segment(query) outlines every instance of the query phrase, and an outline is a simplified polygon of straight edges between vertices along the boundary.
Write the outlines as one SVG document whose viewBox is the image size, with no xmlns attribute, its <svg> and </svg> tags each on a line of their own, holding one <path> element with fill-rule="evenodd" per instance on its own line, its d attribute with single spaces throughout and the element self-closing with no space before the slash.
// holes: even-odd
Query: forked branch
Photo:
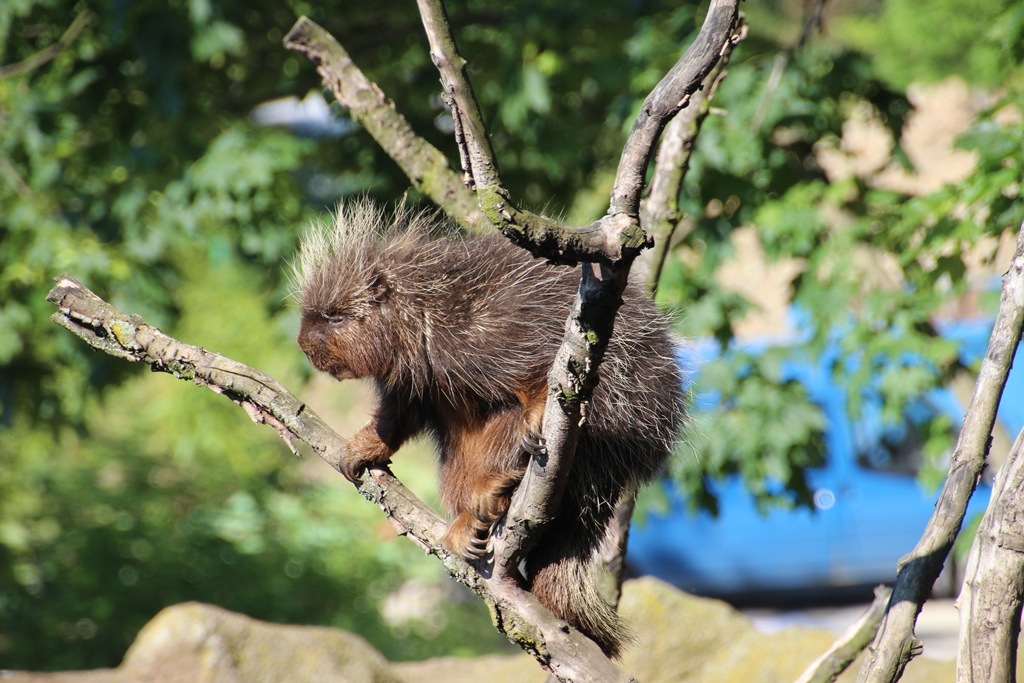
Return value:
<svg viewBox="0 0 1024 683">
<path fill-rule="evenodd" d="M 892 683 L 900 678 L 908 662 L 923 649 L 914 632 L 916 620 L 961 527 L 968 502 L 976 486 L 985 463 L 996 414 L 1008 373 L 1019 342 L 1024 321 L 1024 223 L 1022 223 L 1010 269 L 1004 277 L 1000 304 L 987 352 L 980 367 L 976 388 L 966 414 L 950 463 L 948 474 L 934 511 L 921 538 L 911 553 L 901 559 L 890 603 L 877 637 L 859 674 L 858 683 Z"/>
<path fill-rule="evenodd" d="M 469 165 L 465 170 L 470 177 L 484 212 L 494 225 L 511 240 L 537 256 L 560 262 L 598 262 L 610 265 L 632 261 L 641 250 L 652 245 L 639 224 L 639 203 L 648 163 L 663 128 L 676 113 L 688 104 L 691 95 L 701 88 L 703 81 L 738 37 L 736 33 L 739 23 L 738 0 L 712 0 L 705 22 L 696 40 L 646 99 L 622 153 L 608 215 L 587 226 L 569 226 L 519 208 L 503 185 L 480 111 L 466 73 L 466 60 L 459 53 L 441 0 L 418 0 L 433 59 L 440 72 L 442 85 L 451 107 L 461 138 L 458 142 Z"/>
</svg>

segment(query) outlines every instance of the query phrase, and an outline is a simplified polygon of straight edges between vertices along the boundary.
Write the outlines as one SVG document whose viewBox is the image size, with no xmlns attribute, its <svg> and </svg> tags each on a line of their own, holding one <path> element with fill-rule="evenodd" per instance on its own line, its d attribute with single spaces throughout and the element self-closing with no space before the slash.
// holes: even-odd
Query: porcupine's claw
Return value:
<svg viewBox="0 0 1024 683">
<path fill-rule="evenodd" d="M 546 440 L 541 434 L 531 427 L 528 427 L 521 440 L 521 445 L 524 451 L 532 457 L 536 457 L 546 455 Z"/>
<path fill-rule="evenodd" d="M 476 519 L 473 528 L 473 532 L 466 541 L 461 553 L 465 560 L 472 562 L 483 560 L 488 558 L 492 551 L 492 535 L 491 533 L 492 525 L 482 520 Z"/>
<path fill-rule="evenodd" d="M 491 536 L 489 533 L 485 539 L 473 538 L 469 539 L 468 544 L 462 551 L 463 558 L 471 562 L 483 560 L 487 558 L 491 553 Z"/>
</svg>

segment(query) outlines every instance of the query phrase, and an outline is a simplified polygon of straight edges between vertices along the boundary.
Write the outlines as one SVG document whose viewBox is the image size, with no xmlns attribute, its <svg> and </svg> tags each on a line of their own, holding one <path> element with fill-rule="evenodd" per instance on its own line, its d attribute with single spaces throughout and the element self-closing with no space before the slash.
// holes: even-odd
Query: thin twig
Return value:
<svg viewBox="0 0 1024 683">
<path fill-rule="evenodd" d="M 980 368 L 974 394 L 969 406 L 950 462 L 949 471 L 932 516 L 914 550 L 900 560 L 897 577 L 889 607 L 878 634 L 858 677 L 858 683 L 892 683 L 900 678 L 908 662 L 922 650 L 922 643 L 913 635 L 916 620 L 961 527 L 968 502 L 976 486 L 985 463 L 996 414 L 1007 376 L 1020 339 L 1024 315 L 1024 223 L 1022 223 L 1010 269 L 1004 277 L 999 308 L 987 351 Z"/>
<path fill-rule="evenodd" d="M 52 61 L 59 53 L 65 49 L 77 38 L 94 16 L 89 10 L 84 10 L 79 13 L 65 32 L 56 42 L 37 53 L 21 61 L 0 68 L 0 79 L 16 77 L 29 73 Z"/>
<path fill-rule="evenodd" d="M 792 46 L 778 52 L 774 57 L 772 70 L 767 81 L 760 101 L 754 115 L 751 120 L 750 128 L 755 131 L 759 129 L 766 116 L 772 100 L 787 66 L 793 55 L 804 47 L 814 32 L 823 30 L 824 11 L 827 0 L 816 0 L 814 7 L 809 14 L 797 42 Z"/>
<path fill-rule="evenodd" d="M 875 597 L 867 611 L 853 624 L 819 657 L 808 667 L 795 683 L 833 683 L 846 669 L 849 665 L 874 639 L 891 595 L 891 589 L 885 586 L 877 586 L 874 592 Z"/>
</svg>

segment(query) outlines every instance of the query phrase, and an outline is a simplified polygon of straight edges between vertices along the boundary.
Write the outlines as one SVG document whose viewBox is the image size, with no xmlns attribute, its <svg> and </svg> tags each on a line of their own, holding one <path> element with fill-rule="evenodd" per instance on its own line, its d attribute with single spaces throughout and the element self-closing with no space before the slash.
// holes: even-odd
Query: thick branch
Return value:
<svg viewBox="0 0 1024 683">
<path fill-rule="evenodd" d="M 701 86 L 710 72 L 729 49 L 729 44 L 739 39 L 734 33 L 739 23 L 738 0 L 712 0 L 702 29 L 695 41 L 646 99 L 634 124 L 621 156 L 612 193 L 609 214 L 624 214 L 637 217 L 649 159 L 661 132 L 670 119 L 689 103 L 691 97 Z"/>
<path fill-rule="evenodd" d="M 347 108 L 352 119 L 360 123 L 406 174 L 415 188 L 426 195 L 447 213 L 469 229 L 483 230 L 487 224 L 472 192 L 463 186 L 444 154 L 416 134 L 406 119 L 398 112 L 377 85 L 368 80 L 341 45 L 324 29 L 306 17 L 301 17 L 284 39 L 286 48 L 303 53 L 316 65 L 325 85 L 333 92 L 338 102 Z"/>
<path fill-rule="evenodd" d="M 521 559 L 559 508 L 564 485 L 570 473 L 582 419 L 582 406 L 586 404 L 598 380 L 598 367 L 604 355 L 628 276 L 628 266 L 616 269 L 598 264 L 583 264 L 580 290 L 566 324 L 566 333 L 548 376 L 548 396 L 542 429 L 547 440 L 546 457 L 532 459 L 523 481 L 515 492 L 503 526 L 496 531 L 494 544 L 495 576 L 514 575 Z"/>
<path fill-rule="evenodd" d="M 338 472 L 347 442 L 330 429 L 311 409 L 271 378 L 243 364 L 170 337 L 137 316 L 130 316 L 112 307 L 68 275 L 61 275 L 47 299 L 58 307 L 53 320 L 82 338 L 93 347 L 126 360 L 146 362 L 154 369 L 205 386 L 241 405 L 255 422 L 273 425 L 295 453 L 295 438 L 305 442 Z M 357 488 L 363 496 L 383 509 L 397 532 L 440 559 L 451 576 L 478 593 L 490 607 L 496 626 L 514 642 L 535 657 L 542 666 L 566 682 L 609 681 L 624 683 L 633 680 L 612 664 L 590 640 L 553 617 L 533 596 L 510 583 L 486 581 L 458 556 L 442 550 L 441 541 L 448 524 L 407 489 L 386 469 L 372 467 Z"/>
<path fill-rule="evenodd" d="M 960 683 L 975 681 L 1015 681 L 1024 589 L 1024 503 L 1020 498 L 1024 487 L 1024 432 L 1022 430 L 996 478 L 992 499 L 978 530 L 967 563 L 964 585 L 958 601 L 960 612 L 960 636 L 956 680 Z"/>
<path fill-rule="evenodd" d="M 797 680 L 796 683 L 833 683 L 846 669 L 849 665 L 874 639 L 891 595 L 891 588 L 879 586 L 874 590 L 875 596 L 867 611 L 836 640 L 830 648 L 811 664 Z"/>
<path fill-rule="evenodd" d="M 922 605 L 937 577 L 962 524 L 968 501 L 973 492 L 984 466 L 997 409 L 1024 323 L 1024 223 L 1017 237 L 1017 247 L 1009 270 L 1004 278 L 1000 305 L 986 355 L 980 368 L 977 384 L 952 456 L 948 474 L 934 512 L 915 549 L 901 560 L 889 608 L 878 635 L 858 678 L 859 683 L 893 682 L 899 679 L 910 659 L 921 652 L 921 643 L 914 635 L 914 626 Z"/>
<path fill-rule="evenodd" d="M 715 92 L 728 73 L 725 69 L 733 48 L 745 35 L 745 26 L 741 19 L 736 35 L 737 39 L 726 44 L 721 60 L 708 75 L 704 84 L 692 95 L 688 106 L 677 114 L 665 128 L 657 154 L 648 197 L 641 202 L 641 221 L 644 228 L 654 239 L 654 247 L 651 254 L 651 266 L 648 272 L 647 287 L 652 296 L 656 293 L 668 252 L 677 230 L 683 221 L 678 202 L 683 183 L 689 168 L 690 158 L 700 129 L 710 110 L 710 106 Z"/>
</svg>

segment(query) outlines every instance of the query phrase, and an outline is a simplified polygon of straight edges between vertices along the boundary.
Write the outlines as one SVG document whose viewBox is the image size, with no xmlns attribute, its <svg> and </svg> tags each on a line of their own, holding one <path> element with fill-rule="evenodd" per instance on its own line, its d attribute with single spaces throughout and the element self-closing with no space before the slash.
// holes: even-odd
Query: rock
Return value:
<svg viewBox="0 0 1024 683">
<path fill-rule="evenodd" d="M 794 627 L 768 634 L 759 632 L 749 619 L 724 602 L 688 595 L 657 579 L 647 577 L 626 582 L 619 610 L 638 632 L 639 644 L 625 652 L 623 668 L 643 683 L 792 683 L 835 639 L 837 635 L 823 628 Z M 954 664 L 917 657 L 907 668 L 901 683 L 931 683 L 954 680 Z M 853 683 L 860 667 L 857 659 L 837 681 L 841 683 Z"/>
<path fill-rule="evenodd" d="M 549 678 L 533 658 L 525 654 L 518 655 L 491 655 L 472 658 L 440 657 L 422 661 L 397 663 L 393 665 L 394 669 L 408 683 L 476 683 L 482 681 L 489 683 L 545 683 Z"/>
<path fill-rule="evenodd" d="M 269 624 L 210 605 L 192 602 L 165 608 L 143 628 L 128 651 L 121 666 L 114 670 L 44 674 L 0 674 L 0 682 L 33 683 L 227 683 L 279 683 L 285 681 L 299 681 L 306 683 L 405 683 L 392 672 L 383 656 L 359 636 L 335 628 Z"/>
<path fill-rule="evenodd" d="M 283 681 L 370 683 L 400 683 L 381 654 L 360 637 L 342 630 L 324 627 L 288 626 L 269 624 L 213 606 L 196 603 L 187 603 L 165 609 L 144 627 L 127 653 L 121 669 L 134 673 L 133 680 L 191 683 L 202 680 L 207 681 L 250 683 L 275 683 Z"/>
<path fill-rule="evenodd" d="M 391 664 L 362 638 L 338 629 L 270 624 L 201 603 L 187 603 L 165 609 L 141 630 L 119 669 L 45 674 L 0 672 L 0 683 L 195 683 L 278 683 L 283 681 L 365 683 L 545 683 L 547 676 L 529 655 L 479 657 L 467 659 L 449 657 Z M 834 641 L 835 633 L 822 629 L 795 627 L 768 634 L 759 632 L 749 619 L 724 602 L 690 596 L 655 578 L 642 578 L 625 583 L 620 609 L 637 634 L 637 643 L 626 650 L 622 663 L 624 669 L 643 683 L 790 683 Z M 930 683 L 954 680 L 954 663 L 918 658 L 909 663 L 902 683 Z M 853 683 L 860 662 L 855 662 L 838 681 Z"/>
</svg>

